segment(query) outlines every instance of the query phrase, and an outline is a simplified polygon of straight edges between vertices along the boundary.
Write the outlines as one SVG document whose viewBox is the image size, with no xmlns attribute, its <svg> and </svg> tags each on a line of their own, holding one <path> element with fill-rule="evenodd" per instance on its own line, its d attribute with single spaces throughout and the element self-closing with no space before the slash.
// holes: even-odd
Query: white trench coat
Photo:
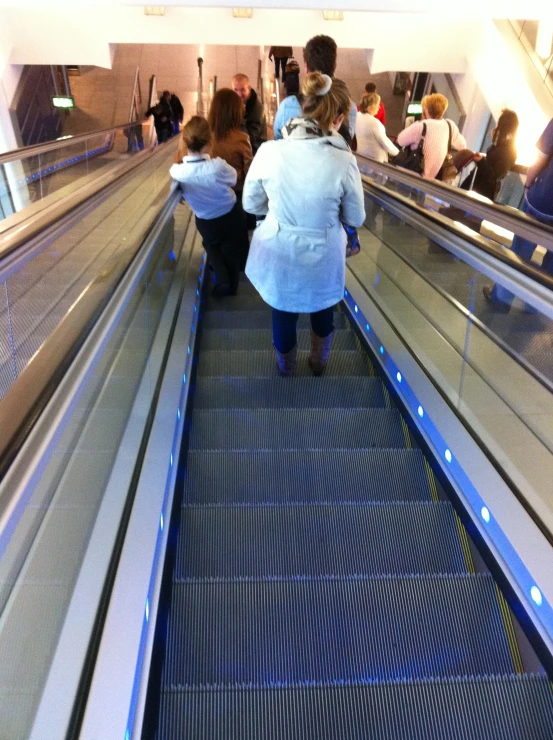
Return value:
<svg viewBox="0 0 553 740">
<path fill-rule="evenodd" d="M 258 215 L 266 214 L 266 218 L 254 232 L 246 267 L 246 274 L 262 297 L 271 307 L 290 312 L 311 313 L 331 306 L 342 300 L 345 286 L 345 258 L 346 236 L 341 221 L 358 228 L 365 220 L 364 200 L 360 174 L 354 156 L 340 135 L 299 139 L 292 138 L 264 143 L 257 152 L 246 178 L 243 194 L 243 206 L 246 211 Z"/>
</svg>

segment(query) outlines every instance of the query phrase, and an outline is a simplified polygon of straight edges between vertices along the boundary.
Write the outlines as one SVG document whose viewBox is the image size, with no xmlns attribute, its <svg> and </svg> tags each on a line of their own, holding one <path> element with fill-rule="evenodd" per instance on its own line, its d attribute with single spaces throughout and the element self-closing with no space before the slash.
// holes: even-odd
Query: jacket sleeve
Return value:
<svg viewBox="0 0 553 740">
<path fill-rule="evenodd" d="M 246 124 L 247 132 L 250 137 L 252 148 L 255 152 L 267 139 L 267 125 L 263 107 L 258 100 L 257 104 L 250 118 L 246 120 Z"/>
<path fill-rule="evenodd" d="M 222 183 L 227 185 L 230 187 L 235 187 L 237 180 L 237 173 L 234 167 L 230 165 L 224 160 L 220 158 L 216 158 L 217 168 L 217 175 L 221 182 Z"/>
<path fill-rule="evenodd" d="M 251 145 L 246 136 L 240 146 L 240 152 L 242 157 L 244 176 L 246 176 L 250 168 L 253 158 L 253 153 Z"/>
<path fill-rule="evenodd" d="M 398 144 L 403 147 L 416 144 L 417 146 L 422 136 L 422 122 L 416 121 L 399 133 L 397 140 Z"/>
<path fill-rule="evenodd" d="M 187 170 L 186 165 L 180 164 L 173 164 L 169 171 L 171 178 L 179 182 L 184 183 L 185 181 L 184 173 Z"/>
<path fill-rule="evenodd" d="M 364 197 L 361 177 L 355 157 L 351 155 L 350 163 L 347 172 L 344 184 L 344 190 L 341 201 L 341 220 L 347 224 L 356 228 L 362 226 L 366 217 L 364 202 Z"/>
<path fill-rule="evenodd" d="M 242 204 L 245 211 L 252 214 L 261 215 L 266 215 L 268 212 L 268 197 L 263 184 L 263 175 L 266 169 L 267 149 L 272 144 L 268 144 L 261 147 L 253 161 L 246 177 L 243 191 Z"/>
<path fill-rule="evenodd" d="M 462 150 L 467 148 L 466 141 L 462 134 L 460 133 L 458 128 L 456 124 L 448 119 L 449 123 L 452 128 L 452 137 L 451 144 L 452 148 L 458 151 Z"/>
<path fill-rule="evenodd" d="M 394 157 L 399 153 L 399 150 L 387 136 L 384 127 L 381 125 L 377 127 L 376 138 L 381 147 Z"/>
</svg>

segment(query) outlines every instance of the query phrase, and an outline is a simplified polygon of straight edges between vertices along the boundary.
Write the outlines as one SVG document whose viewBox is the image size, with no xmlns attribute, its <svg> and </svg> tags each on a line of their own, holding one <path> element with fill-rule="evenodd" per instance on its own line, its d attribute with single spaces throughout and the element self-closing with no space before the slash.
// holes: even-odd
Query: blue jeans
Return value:
<svg viewBox="0 0 553 740">
<path fill-rule="evenodd" d="M 536 247 L 534 243 L 517 235 L 513 238 L 512 251 L 525 261 L 530 262 Z M 506 304 L 510 306 L 515 298 L 514 294 L 506 288 L 496 283 L 491 294 L 492 301 Z M 553 215 L 547 221 L 542 214 L 534 209 L 525 196 L 521 211 L 533 217 L 537 220 L 545 224 L 553 226 Z M 541 270 L 553 276 L 553 253 L 548 250 L 543 259 Z"/>
<path fill-rule="evenodd" d="M 273 337 L 273 342 L 275 347 L 280 353 L 285 354 L 292 350 L 297 345 L 297 337 L 296 328 L 299 314 L 283 311 L 273 308 L 272 313 Z M 334 306 L 310 314 L 311 326 L 314 333 L 323 338 L 329 335 L 334 330 L 333 321 Z"/>
</svg>

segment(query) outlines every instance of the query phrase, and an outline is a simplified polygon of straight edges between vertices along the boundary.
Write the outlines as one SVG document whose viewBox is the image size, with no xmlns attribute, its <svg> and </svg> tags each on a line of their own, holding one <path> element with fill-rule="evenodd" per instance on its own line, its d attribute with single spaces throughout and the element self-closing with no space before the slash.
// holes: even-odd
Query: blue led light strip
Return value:
<svg viewBox="0 0 553 740">
<path fill-rule="evenodd" d="M 36 172 L 18 181 L 18 185 L 21 185 L 37 181 L 42 177 L 58 172 L 72 165 L 98 155 L 108 150 L 111 146 L 111 142 L 109 142 L 102 147 L 92 150 L 83 154 L 72 157 L 64 161 L 50 166 Z"/>
<path fill-rule="evenodd" d="M 478 520 L 484 523 L 486 531 L 504 560 L 522 591 L 530 600 L 536 615 L 553 640 L 553 608 L 545 598 L 516 551 L 463 468 L 457 460 L 454 454 L 420 403 L 412 389 L 372 328 L 347 289 L 344 298 L 352 314 L 384 368 L 396 391 L 413 413 L 413 419 L 418 418 L 417 423 L 424 431 L 434 447 L 447 463 L 448 470 L 462 491 Z"/>
</svg>

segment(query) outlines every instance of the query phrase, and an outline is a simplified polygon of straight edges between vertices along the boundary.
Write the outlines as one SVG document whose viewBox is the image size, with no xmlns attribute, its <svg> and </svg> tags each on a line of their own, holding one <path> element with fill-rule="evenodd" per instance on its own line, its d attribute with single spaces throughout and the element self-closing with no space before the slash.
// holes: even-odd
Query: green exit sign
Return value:
<svg viewBox="0 0 553 740">
<path fill-rule="evenodd" d="M 414 115 L 421 114 L 422 112 L 422 104 L 420 103 L 410 103 L 408 106 L 407 110 L 407 114 L 410 115 Z"/>
<path fill-rule="evenodd" d="M 74 99 L 72 96 L 57 96 L 52 98 L 53 106 L 57 108 L 75 108 Z"/>
</svg>

